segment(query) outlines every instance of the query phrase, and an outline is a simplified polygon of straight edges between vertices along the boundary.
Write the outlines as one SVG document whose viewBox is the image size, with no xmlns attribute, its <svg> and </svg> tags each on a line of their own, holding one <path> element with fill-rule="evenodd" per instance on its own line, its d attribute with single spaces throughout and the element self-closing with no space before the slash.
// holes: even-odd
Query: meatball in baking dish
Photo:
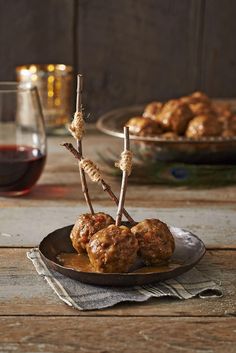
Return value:
<svg viewBox="0 0 236 353">
<path fill-rule="evenodd" d="M 202 137 L 213 136 L 217 136 L 221 135 L 222 131 L 222 125 L 220 121 L 215 117 L 210 115 L 200 115 L 195 117 L 195 118 L 191 120 L 186 131 L 186 136 L 189 138 L 197 139 Z"/>
<path fill-rule="evenodd" d="M 169 259 L 173 253 L 175 248 L 175 244 L 174 239 L 167 225 L 159 220 L 157 219 L 146 219 L 131 228 L 131 232 L 135 235 L 138 241 L 139 247 L 138 254 L 147 265 L 151 265 L 160 263 Z"/>
<path fill-rule="evenodd" d="M 111 225 L 106 228 L 102 229 L 92 236 L 89 242 L 86 247 L 90 262 L 94 268 L 96 272 L 109 273 L 119 273 L 128 272 L 130 268 L 134 263 L 137 257 L 138 246 L 138 242 L 136 238 L 132 232 L 125 226 L 121 226 Z"/>
<path fill-rule="evenodd" d="M 223 126 L 223 131 L 222 136 L 225 137 L 235 137 L 236 135 L 236 116 L 232 116 L 228 117 L 224 117 L 224 121 L 222 116 L 221 118 L 222 120 L 218 119 L 222 122 Z"/>
<path fill-rule="evenodd" d="M 156 101 L 148 104 L 145 108 L 143 115 L 143 117 L 147 118 L 151 118 L 151 119 L 155 120 L 157 115 L 160 113 L 164 105 L 165 104 L 157 101 Z"/>
<path fill-rule="evenodd" d="M 179 100 L 169 100 L 164 106 L 160 113 L 157 115 L 156 120 L 162 127 L 164 131 L 172 131 L 177 134 L 182 135 L 185 131 L 189 122 L 192 118 L 193 117 L 193 113 L 192 112 L 187 104 L 183 103 Z"/>
<path fill-rule="evenodd" d="M 109 215 L 102 212 L 92 214 L 88 214 L 90 213 L 80 215 L 71 231 L 70 236 L 71 241 L 73 246 L 78 253 L 82 253 L 82 252 L 86 251 L 86 245 L 94 234 L 100 230 L 107 227 L 107 226 L 115 223 L 114 219 Z"/>
<path fill-rule="evenodd" d="M 205 93 L 198 91 L 196 91 L 190 95 L 181 97 L 180 100 L 184 103 L 188 104 L 192 104 L 201 103 L 210 104 L 210 99 Z"/>
<path fill-rule="evenodd" d="M 199 103 L 189 104 L 189 106 L 194 116 L 203 115 L 211 115 L 216 116 L 216 113 L 212 105 L 204 102 L 197 102 Z"/>
<path fill-rule="evenodd" d="M 138 117 L 132 117 L 126 124 L 126 126 L 129 126 L 129 130 L 131 134 L 139 136 L 155 136 L 161 133 L 162 133 L 162 131 L 160 125 L 155 121 L 150 118 Z"/>
</svg>

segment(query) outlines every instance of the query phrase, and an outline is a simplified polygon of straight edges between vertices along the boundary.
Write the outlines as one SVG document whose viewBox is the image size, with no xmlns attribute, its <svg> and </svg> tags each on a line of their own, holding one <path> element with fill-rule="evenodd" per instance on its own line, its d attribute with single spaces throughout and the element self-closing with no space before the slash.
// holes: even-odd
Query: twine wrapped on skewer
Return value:
<svg viewBox="0 0 236 353">
<path fill-rule="evenodd" d="M 116 167 L 121 169 L 124 173 L 124 171 L 127 172 L 128 176 L 131 174 L 132 168 L 132 157 L 133 155 L 131 151 L 127 150 L 126 150 L 121 153 L 121 157 L 119 161 L 115 163 L 115 165 Z"/>
<path fill-rule="evenodd" d="M 99 169 L 96 165 L 96 164 L 91 161 L 91 160 L 84 158 L 83 157 L 79 163 L 80 167 L 85 171 L 93 182 L 98 182 L 102 180 L 102 178 L 101 173 Z"/>
<path fill-rule="evenodd" d="M 82 149 L 82 140 L 85 128 L 85 127 L 82 110 L 82 85 L 83 75 L 78 73 L 77 78 L 77 88 L 76 93 L 77 91 L 76 100 L 76 112 L 75 112 L 73 120 L 68 128 L 68 129 L 77 142 L 77 149 L 81 160 L 83 158 Z M 86 202 L 91 214 L 94 214 L 94 210 L 92 204 L 88 190 L 87 182 L 86 179 L 85 172 L 79 164 L 80 175 L 82 190 Z"/>
<path fill-rule="evenodd" d="M 96 174 L 95 178 L 94 176 L 94 181 L 99 181 L 101 185 L 103 190 L 108 193 L 111 199 L 118 205 L 119 201 L 115 194 L 113 192 L 109 184 L 105 182 L 105 181 L 101 176 L 101 174 L 99 170 L 95 164 L 96 170 L 99 174 Z M 82 159 L 81 154 L 75 149 L 71 143 L 63 143 L 62 146 L 63 146 L 74 155 L 75 158 L 80 162 Z M 136 224 L 136 223 L 134 220 L 124 208 L 123 209 L 123 213 L 132 226 Z M 84 170 L 80 165 L 81 170 L 83 170 L 84 172 Z M 83 162 L 84 165 L 87 163 Z M 93 168 L 93 172 L 94 174 L 94 170 Z M 89 165 L 91 166 L 90 162 Z"/>
<path fill-rule="evenodd" d="M 130 150 L 129 130 L 129 126 L 124 126 L 124 149 L 121 155 L 119 163 L 114 164 L 122 170 L 122 178 L 120 194 L 117 212 L 116 219 L 116 223 L 115 221 L 116 226 L 120 226 L 121 223 L 124 206 L 127 187 L 128 176 L 130 175 L 132 168 L 132 153 Z"/>
<path fill-rule="evenodd" d="M 83 113 L 80 111 L 76 111 L 78 112 L 75 112 L 73 121 L 71 123 L 68 129 L 74 138 L 80 141 L 81 140 L 85 130 L 84 124 Z"/>
</svg>

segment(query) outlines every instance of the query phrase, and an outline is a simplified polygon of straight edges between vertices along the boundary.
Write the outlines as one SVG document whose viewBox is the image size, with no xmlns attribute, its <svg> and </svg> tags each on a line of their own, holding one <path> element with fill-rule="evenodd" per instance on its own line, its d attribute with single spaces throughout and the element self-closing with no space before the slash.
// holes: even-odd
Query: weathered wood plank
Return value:
<svg viewBox="0 0 236 353">
<path fill-rule="evenodd" d="M 211 95 L 215 97 L 219 96 L 223 97 L 235 95 L 232 91 L 232 87 L 235 87 L 236 83 L 236 70 L 235 39 L 233 33 L 236 33 L 236 24 L 235 20 L 236 12 L 236 2 L 232 0 L 223 1 L 219 0 L 207 0 L 205 3 L 205 17 L 203 33 L 202 64 L 201 62 L 202 70 L 202 86 L 201 88 Z"/>
<path fill-rule="evenodd" d="M 78 8 L 78 67 L 86 76 L 85 99 L 88 110 L 95 120 L 100 114 L 115 107 L 145 102 L 155 99 L 164 99 L 184 94 L 193 90 L 195 86 L 197 62 L 197 56 L 199 33 L 199 17 L 201 17 L 201 2 L 184 0 L 178 2 L 174 1 L 150 0 L 143 1 L 127 0 L 80 0 Z"/>
<path fill-rule="evenodd" d="M 72 138 L 63 136 L 65 137 L 52 137 L 48 138 L 49 150 L 47 163 L 43 174 L 38 183 L 29 195 L 17 198 L 6 198 L 0 197 L 0 207 L 22 207 L 69 205 L 77 205 L 78 202 L 83 202 L 83 198 L 80 185 L 78 167 L 76 161 L 59 145 L 64 141 L 72 141 Z M 199 188 L 195 189 L 186 187 L 174 187 L 155 185 L 140 185 L 129 183 L 126 201 L 128 206 L 151 207 L 156 207 L 160 208 L 167 207 L 193 207 L 197 205 L 204 205 L 212 207 L 212 205 L 229 205 L 229 207 L 235 206 L 236 198 L 236 186 L 234 185 L 223 187 L 213 188 Z M 97 162 L 99 166 L 103 166 L 98 156 L 98 152 L 103 153 L 109 146 L 118 153 L 122 148 L 122 141 L 105 135 L 100 133 L 89 132 L 85 137 L 84 146 L 85 155 Z M 94 183 L 89 182 L 90 191 L 93 201 L 103 205 L 110 206 L 111 202 L 106 193 L 102 192 L 100 187 Z M 116 179 L 106 176 L 115 193 L 119 194 L 120 186 L 120 178 Z"/>
<path fill-rule="evenodd" d="M 224 294 L 222 298 L 201 299 L 197 298 L 184 301 L 169 299 L 153 299 L 145 303 L 129 303 L 116 305 L 115 307 L 97 311 L 83 312 L 78 311 L 66 305 L 61 301 L 57 297 L 46 283 L 42 277 L 38 276 L 32 264 L 26 257 L 26 249 L 0 249 L 0 315 L 48 315 L 52 316 L 56 315 L 103 316 L 189 316 L 223 316 L 236 315 L 236 279 L 235 275 L 236 261 L 235 251 L 208 251 L 198 266 L 199 269 L 208 276 L 217 281 L 221 282 Z"/>
<path fill-rule="evenodd" d="M 36 0 L 22 0 L 18 2 L 0 1 L 0 41 L 1 55 L 0 80 L 15 80 L 15 66 L 30 63 L 58 63 L 73 64 L 73 1 L 63 0 L 47 0 L 47 3 Z"/>
<path fill-rule="evenodd" d="M 190 353 L 201 352 L 208 352 L 221 353 L 223 352 L 234 353 L 236 341 L 235 332 L 236 318 L 219 318 L 215 319 L 187 318 L 178 319 L 168 318 L 116 318 L 45 318 L 25 317 L 10 318 L 6 317 L 1 319 L 0 342 L 0 348 L 3 353 L 16 351 L 21 352 L 94 352 L 104 353 L 107 352 L 116 353 L 121 352 L 140 353 L 146 351 L 153 353 L 159 352 L 161 353 L 186 351 Z"/>
<path fill-rule="evenodd" d="M 148 218 L 159 218 L 168 224 L 190 230 L 201 238 L 207 246 L 220 248 L 221 246 L 230 248 L 236 246 L 236 234 L 235 236 L 236 225 L 235 208 L 216 207 L 208 208 L 204 207 L 184 208 L 138 208 L 129 207 L 128 209 L 131 215 L 137 220 L 142 220 Z M 0 208 L 0 246 L 22 246 L 26 247 L 38 245 L 41 240 L 50 232 L 61 227 L 74 223 L 79 214 L 88 212 L 87 206 L 78 204 L 74 207 L 58 205 L 60 207 L 22 207 Z M 94 203 L 94 209 L 98 211 L 103 211 L 115 217 L 116 211 L 116 207 L 104 207 Z"/>
<path fill-rule="evenodd" d="M 201 204 L 205 204 L 236 203 L 236 186 L 230 186 L 214 188 L 203 188 L 174 187 L 155 185 L 139 185 L 129 182 L 126 200 L 127 205 L 132 206 L 132 205 L 148 207 L 170 207 L 183 205 L 188 207 L 192 205 Z M 58 199 L 65 201 L 79 201 L 83 200 L 80 186 L 78 169 L 77 164 L 73 157 L 69 155 L 67 151 L 64 151 L 60 145 L 62 138 L 49 138 L 49 153 L 48 160 L 45 171 L 39 183 L 38 187 L 33 190 L 31 194 L 25 197 L 25 201 L 31 200 L 32 204 L 35 200 L 43 200 L 58 201 Z M 111 137 L 95 131 L 89 131 L 84 139 L 84 153 L 97 163 L 103 170 L 104 166 L 100 159 L 98 153 L 103 154 L 109 147 L 118 154 L 122 149 L 122 140 Z M 100 187 L 89 181 L 92 199 L 96 202 L 109 205 L 110 201 L 105 193 L 100 192 Z M 116 179 L 106 176 L 114 191 L 118 194 L 120 189 L 120 178 Z M 73 140 L 69 138 L 63 138 L 69 141 Z"/>
</svg>

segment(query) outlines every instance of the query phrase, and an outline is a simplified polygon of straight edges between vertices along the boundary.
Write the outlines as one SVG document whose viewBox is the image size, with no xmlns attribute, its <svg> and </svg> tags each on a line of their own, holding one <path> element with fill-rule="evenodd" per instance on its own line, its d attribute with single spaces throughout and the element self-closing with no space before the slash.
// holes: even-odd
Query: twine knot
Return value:
<svg viewBox="0 0 236 353">
<path fill-rule="evenodd" d="M 91 160 L 83 158 L 79 163 L 80 167 L 85 171 L 93 182 L 99 182 L 102 178 L 101 173 L 99 169 Z"/>
<path fill-rule="evenodd" d="M 126 171 L 128 175 L 130 175 L 132 170 L 132 157 L 133 155 L 131 151 L 127 150 L 126 150 L 121 153 L 121 157 L 119 161 L 115 163 L 115 166 L 119 168 L 123 171 Z"/>
<path fill-rule="evenodd" d="M 73 121 L 71 123 L 68 129 L 74 138 L 78 140 L 81 140 L 85 129 L 84 128 L 84 121 L 82 112 L 76 112 L 74 115 Z"/>
</svg>

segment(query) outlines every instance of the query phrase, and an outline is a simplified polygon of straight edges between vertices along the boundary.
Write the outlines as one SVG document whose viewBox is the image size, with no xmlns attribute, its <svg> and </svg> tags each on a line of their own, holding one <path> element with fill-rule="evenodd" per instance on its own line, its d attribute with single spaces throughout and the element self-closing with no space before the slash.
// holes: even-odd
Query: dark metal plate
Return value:
<svg viewBox="0 0 236 353">
<path fill-rule="evenodd" d="M 39 246 L 40 255 L 48 267 L 66 276 L 85 283 L 97 285 L 114 286 L 128 286 L 141 285 L 173 278 L 189 270 L 197 264 L 205 253 L 205 247 L 202 241 L 192 233 L 182 229 L 174 227 L 169 227 L 174 237 L 176 246 L 175 251 L 170 260 L 170 263 L 179 264 L 177 268 L 168 268 L 163 272 L 158 272 L 158 268 L 151 272 L 143 273 L 130 272 L 128 273 L 111 273 L 107 274 L 92 272 L 82 272 L 62 266 L 57 259 L 57 255 L 64 252 L 70 253 L 74 252 L 69 235 L 73 226 L 71 225 L 56 230 L 45 237 L 42 241 Z"/>
</svg>

